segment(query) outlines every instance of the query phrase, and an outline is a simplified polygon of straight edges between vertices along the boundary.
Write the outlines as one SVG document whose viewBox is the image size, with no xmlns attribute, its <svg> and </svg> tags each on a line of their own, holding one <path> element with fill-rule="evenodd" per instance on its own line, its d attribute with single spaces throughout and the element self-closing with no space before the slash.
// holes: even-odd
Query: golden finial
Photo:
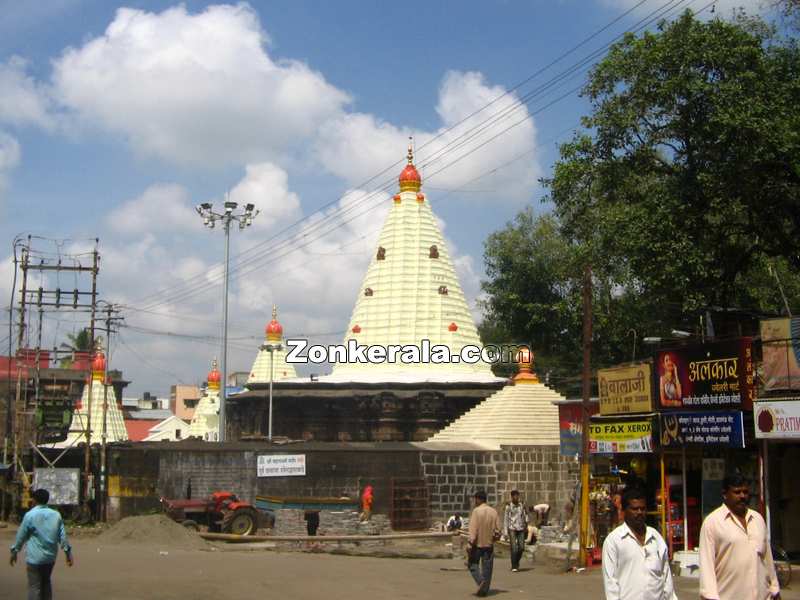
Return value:
<svg viewBox="0 0 800 600">
<path fill-rule="evenodd" d="M 277 315 L 277 307 L 274 303 L 273 305 L 272 312 L 272 318 L 275 319 L 276 319 Z"/>
<path fill-rule="evenodd" d="M 408 163 L 409 165 L 413 164 L 413 137 L 409 135 L 409 143 L 407 157 Z"/>
<path fill-rule="evenodd" d="M 212 361 L 212 370 L 217 370 L 218 366 L 217 358 L 215 356 Z"/>
</svg>

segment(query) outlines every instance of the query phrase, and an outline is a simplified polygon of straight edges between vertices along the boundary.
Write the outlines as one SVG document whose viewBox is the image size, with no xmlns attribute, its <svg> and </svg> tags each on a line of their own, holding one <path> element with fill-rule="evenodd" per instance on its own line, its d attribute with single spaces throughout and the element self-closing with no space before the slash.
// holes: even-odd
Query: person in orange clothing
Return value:
<svg viewBox="0 0 800 600">
<path fill-rule="evenodd" d="M 373 501 L 373 487 L 369 484 L 365 486 L 361 497 L 362 511 L 359 518 L 361 522 L 370 521 Z"/>
</svg>

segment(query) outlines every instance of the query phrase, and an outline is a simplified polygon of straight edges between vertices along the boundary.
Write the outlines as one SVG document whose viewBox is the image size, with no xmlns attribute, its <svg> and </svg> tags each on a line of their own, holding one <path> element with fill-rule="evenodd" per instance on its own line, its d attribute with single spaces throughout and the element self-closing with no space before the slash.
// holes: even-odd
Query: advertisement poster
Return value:
<svg viewBox="0 0 800 600">
<path fill-rule="evenodd" d="M 800 400 L 786 400 L 784 401 L 760 401 L 755 403 L 754 413 L 755 433 L 756 438 L 771 439 L 800 439 Z"/>
<path fill-rule="evenodd" d="M 635 365 L 598 370 L 598 384 L 600 400 L 600 413 L 604 415 L 623 414 L 649 412 L 653 411 L 651 377 L 652 369 L 650 363 L 641 363 Z"/>
<path fill-rule="evenodd" d="M 574 457 L 581 454 L 582 432 L 582 405 L 579 403 L 559 404 L 560 455 L 565 456 Z M 594 403 L 590 403 L 590 415 L 595 415 L 598 411 L 598 405 Z"/>
<path fill-rule="evenodd" d="M 679 447 L 693 445 L 721 446 L 735 448 L 744 448 L 745 444 L 742 415 L 742 411 L 716 411 L 710 412 L 690 411 L 664 413 L 660 414 L 660 439 L 662 447 Z"/>
<path fill-rule="evenodd" d="M 762 320 L 760 325 L 763 355 L 763 375 L 765 391 L 782 390 L 800 390 L 800 317 Z"/>
<path fill-rule="evenodd" d="M 595 454 L 620 453 L 648 453 L 653 451 L 652 420 L 645 420 L 590 423 L 590 453 Z"/>
<path fill-rule="evenodd" d="M 657 353 L 656 370 L 657 396 L 659 407 L 663 410 L 683 410 L 687 409 L 710 410 L 732 408 L 751 409 L 755 391 L 751 338 L 739 338 L 738 340 L 697 345 L 661 351 Z"/>
<path fill-rule="evenodd" d="M 306 476 L 306 455 L 294 455 L 280 454 L 278 455 L 259 455 L 257 458 L 257 477 Z"/>
</svg>

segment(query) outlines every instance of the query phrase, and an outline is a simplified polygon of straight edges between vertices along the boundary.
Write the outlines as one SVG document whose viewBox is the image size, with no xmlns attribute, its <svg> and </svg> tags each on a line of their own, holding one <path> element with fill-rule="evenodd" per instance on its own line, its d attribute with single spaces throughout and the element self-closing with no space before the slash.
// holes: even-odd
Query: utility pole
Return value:
<svg viewBox="0 0 800 600">
<path fill-rule="evenodd" d="M 239 205 L 235 202 L 226 199 L 224 206 L 224 213 L 217 213 L 212 210 L 213 205 L 207 202 L 196 206 L 196 210 L 203 219 L 204 225 L 213 230 L 217 221 L 222 221 L 225 234 L 223 313 L 223 323 L 222 328 L 223 338 L 219 417 L 219 441 L 224 443 L 226 436 L 226 400 L 228 311 L 230 225 L 232 221 L 238 222 L 240 231 L 253 224 L 253 219 L 261 212 L 255 209 L 255 205 L 251 203 L 246 204 L 243 212 L 238 214 L 233 213 Z"/>
<path fill-rule="evenodd" d="M 99 256 L 96 248 L 92 254 L 93 260 L 92 275 L 90 331 L 90 354 L 89 359 L 87 400 L 86 413 L 86 443 L 84 459 L 85 489 L 83 505 L 83 517 L 90 521 L 92 517 L 89 503 L 92 485 L 91 460 L 91 421 L 92 387 L 93 382 L 92 369 L 95 353 L 95 326 L 97 299 L 96 279 L 97 279 Z"/>
<path fill-rule="evenodd" d="M 24 458 L 31 444 L 34 448 L 39 441 L 39 431 L 34 425 L 31 417 L 41 408 L 43 416 L 49 406 L 40 406 L 40 385 L 41 331 L 44 308 L 83 310 L 90 312 L 90 341 L 92 352 L 94 347 L 95 314 L 97 299 L 97 276 L 99 268 L 99 255 L 96 245 L 92 253 L 92 266 L 86 266 L 81 262 L 86 255 L 62 255 L 59 250 L 57 259 L 50 253 L 44 253 L 32 248 L 30 235 L 21 248 L 21 259 L 19 265 L 22 275 L 19 309 L 19 320 L 17 340 L 17 385 L 14 416 L 14 459 L 15 471 L 18 475 L 17 484 L 22 489 L 29 481 Z M 47 272 L 72 272 L 78 275 L 89 273 L 92 278 L 91 291 L 47 289 L 41 286 L 36 289 L 29 289 L 28 270 L 36 271 L 41 275 Z M 25 376 L 25 392 L 23 396 L 23 369 L 29 367 L 20 363 L 21 359 L 30 359 L 32 354 L 24 352 L 27 327 L 31 319 L 26 319 L 29 305 L 37 307 L 39 312 L 39 331 L 34 364 L 35 393 L 32 403 L 28 397 L 27 380 Z M 88 503 L 91 476 L 90 439 L 90 424 L 87 418 L 85 462 L 86 493 L 83 505 L 85 516 L 89 518 Z M 15 243 L 15 257 L 17 244 L 22 241 L 18 239 Z M 19 502 L 15 502 L 15 511 L 19 506 Z M 83 300 L 88 295 L 91 301 Z M 100 241 L 95 238 L 95 245 Z M 36 466 L 29 462 L 28 466 Z"/>
<path fill-rule="evenodd" d="M 583 359 L 582 382 L 582 438 L 581 471 L 580 524 L 580 531 L 579 566 L 586 566 L 589 528 L 589 481 L 590 477 L 589 434 L 590 401 L 591 393 L 591 353 L 592 331 L 592 276 L 591 267 L 586 265 L 584 273 L 582 296 L 583 314 Z"/>
<path fill-rule="evenodd" d="M 112 325 L 116 324 L 122 321 L 123 317 L 113 317 L 112 314 L 119 313 L 119 309 L 110 303 L 106 303 L 106 309 L 105 330 L 106 336 L 106 352 L 105 369 L 103 377 L 103 384 L 104 394 L 103 398 L 101 450 L 100 484 L 99 513 L 100 519 L 105 522 L 107 518 L 107 429 L 108 393 L 108 388 L 110 384 L 108 373 L 110 358 L 110 340 L 112 332 Z"/>
</svg>

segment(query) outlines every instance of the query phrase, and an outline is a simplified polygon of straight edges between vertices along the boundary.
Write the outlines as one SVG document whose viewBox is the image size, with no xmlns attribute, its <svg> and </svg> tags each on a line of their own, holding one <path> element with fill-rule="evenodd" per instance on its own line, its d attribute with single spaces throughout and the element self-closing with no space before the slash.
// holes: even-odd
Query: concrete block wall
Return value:
<svg viewBox="0 0 800 600">
<path fill-rule="evenodd" d="M 559 446 L 510 446 L 497 451 L 471 452 L 451 452 L 441 451 L 421 453 L 422 472 L 430 491 L 432 519 L 443 520 L 455 511 L 468 515 L 473 505 L 472 496 L 479 488 L 487 492 L 487 502 L 499 509 L 509 500 L 511 489 L 518 489 L 524 502 L 528 505 L 547 503 L 551 506 L 550 520 L 561 520 L 564 505 L 575 486 L 576 474 L 569 470 L 570 459 L 559 456 Z"/>
</svg>

